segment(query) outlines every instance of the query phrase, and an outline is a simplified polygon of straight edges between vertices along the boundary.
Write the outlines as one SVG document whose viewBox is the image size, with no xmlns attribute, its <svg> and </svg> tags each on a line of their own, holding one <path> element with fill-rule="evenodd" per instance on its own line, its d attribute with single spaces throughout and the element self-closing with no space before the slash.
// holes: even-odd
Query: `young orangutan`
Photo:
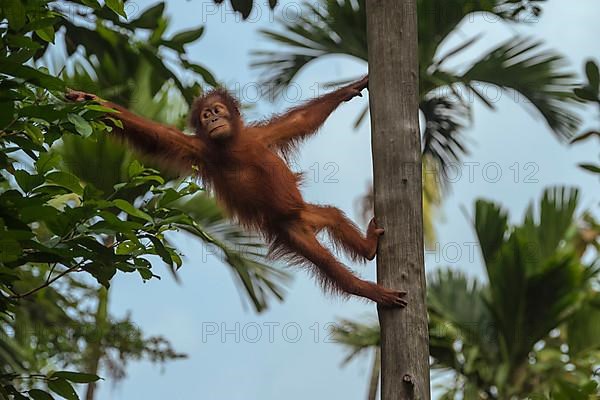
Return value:
<svg viewBox="0 0 600 400">
<path fill-rule="evenodd" d="M 315 99 L 262 123 L 245 124 L 241 117 L 238 103 L 227 91 L 220 89 L 212 91 L 196 100 L 191 108 L 190 121 L 196 135 L 187 135 L 174 128 L 142 118 L 119 106 L 87 93 L 72 91 L 66 94 L 67 99 L 74 101 L 94 100 L 118 111 L 110 115 L 122 121 L 123 129 L 113 126 L 115 132 L 136 148 L 182 173 L 196 173 L 215 194 L 221 205 L 246 228 L 262 233 L 271 244 L 270 254 L 276 257 L 285 257 L 291 261 L 311 266 L 326 289 L 341 293 L 365 297 L 383 306 L 406 307 L 405 292 L 388 289 L 374 283 L 357 278 L 325 248 L 317 241 L 316 234 L 325 229 L 336 245 L 348 253 L 353 259 L 372 260 L 376 254 L 378 239 L 383 232 L 372 219 L 365 235 L 336 207 L 305 203 L 299 190 L 299 176 L 290 170 L 284 158 L 302 140 L 315 133 L 337 106 L 357 96 L 368 86 L 368 76 L 360 80 Z"/>
</svg>

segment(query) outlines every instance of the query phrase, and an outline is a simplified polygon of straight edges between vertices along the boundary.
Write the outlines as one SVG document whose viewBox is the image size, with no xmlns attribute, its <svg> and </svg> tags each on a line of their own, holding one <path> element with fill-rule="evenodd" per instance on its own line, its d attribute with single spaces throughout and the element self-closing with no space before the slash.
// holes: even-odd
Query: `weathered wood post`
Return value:
<svg viewBox="0 0 600 400">
<path fill-rule="evenodd" d="M 381 400 L 430 400 L 428 333 L 427 312 L 425 301 L 426 287 L 425 282 L 422 214 L 422 193 L 421 150 L 418 113 L 418 77 L 417 7 L 416 0 L 367 0 L 367 22 L 369 73 L 369 88 L 374 176 L 375 214 L 379 225 L 386 229 L 381 241 L 377 259 L 378 282 L 385 286 L 408 291 L 407 299 L 409 303 L 406 309 L 379 309 L 381 330 Z"/>
</svg>

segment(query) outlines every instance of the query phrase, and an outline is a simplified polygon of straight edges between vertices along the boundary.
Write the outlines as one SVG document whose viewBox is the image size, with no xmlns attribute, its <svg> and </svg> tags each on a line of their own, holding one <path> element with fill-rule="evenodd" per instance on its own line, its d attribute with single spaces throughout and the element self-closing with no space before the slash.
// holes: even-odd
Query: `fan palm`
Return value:
<svg viewBox="0 0 600 400">
<path fill-rule="evenodd" d="M 577 191 L 554 187 L 543 194 L 537 215 L 530 206 L 521 225 L 509 227 L 507 213 L 496 204 L 481 200 L 476 203 L 473 221 L 486 269 L 488 281 L 484 285 L 467 278 L 463 273 L 450 270 L 439 270 L 429 279 L 428 300 L 430 335 L 430 351 L 435 369 L 454 372 L 456 379 L 447 390 L 445 398 L 452 399 L 458 394 L 469 399 L 507 399 L 524 397 L 533 393 L 548 394 L 564 383 L 585 385 L 594 373 L 594 366 L 600 362 L 600 340 L 597 333 L 600 328 L 600 293 L 592 286 L 599 273 L 598 262 L 585 263 L 581 247 L 582 239 L 591 246 L 597 245 L 600 236 L 597 231 L 593 240 L 589 241 L 590 217 L 575 218 L 578 196 Z M 335 334 L 355 354 L 364 349 L 378 346 L 379 339 L 372 326 L 344 321 Z M 368 330 L 370 340 L 363 340 Z"/>
<path fill-rule="evenodd" d="M 420 108 L 424 118 L 423 131 L 423 153 L 437 163 L 441 173 L 450 162 L 457 162 L 467 151 L 461 132 L 470 118 L 472 104 L 466 98 L 469 93 L 479 98 L 492 109 L 493 105 L 482 93 L 483 85 L 492 85 L 526 99 L 544 119 L 552 132 L 561 138 L 568 138 L 580 121 L 567 107 L 574 99 L 572 92 L 573 76 L 562 69 L 566 61 L 554 52 L 543 50 L 540 42 L 521 37 L 516 37 L 498 45 L 478 58 L 471 60 L 468 67 L 461 71 L 448 67 L 449 61 L 458 57 L 476 42 L 479 37 L 470 38 L 441 55 L 440 49 L 445 40 L 465 18 L 474 13 L 488 13 L 503 21 L 518 22 L 540 12 L 539 1 L 503 0 L 453 0 L 441 2 L 434 0 L 418 0 L 419 22 Z M 262 30 L 263 36 L 284 50 L 256 50 L 252 66 L 263 71 L 262 80 L 278 94 L 311 62 L 329 54 L 343 54 L 367 61 L 365 0 L 324 0 L 315 4 L 304 3 L 306 12 L 292 20 L 279 20 L 284 32 Z M 366 114 L 366 107 L 357 120 L 357 125 Z"/>
</svg>

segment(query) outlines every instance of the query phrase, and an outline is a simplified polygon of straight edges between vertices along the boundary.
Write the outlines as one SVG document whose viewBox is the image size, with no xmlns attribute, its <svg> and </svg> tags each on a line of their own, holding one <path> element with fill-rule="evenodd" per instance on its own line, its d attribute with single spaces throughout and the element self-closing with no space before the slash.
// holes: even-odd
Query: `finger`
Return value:
<svg viewBox="0 0 600 400">
<path fill-rule="evenodd" d="M 400 305 L 405 306 L 408 304 L 407 300 L 401 298 L 397 298 L 399 299 L 396 299 L 395 303 Z"/>
<path fill-rule="evenodd" d="M 77 92 L 71 89 L 67 89 L 67 92 L 65 94 L 65 98 L 69 100 L 74 100 L 77 96 Z"/>
</svg>

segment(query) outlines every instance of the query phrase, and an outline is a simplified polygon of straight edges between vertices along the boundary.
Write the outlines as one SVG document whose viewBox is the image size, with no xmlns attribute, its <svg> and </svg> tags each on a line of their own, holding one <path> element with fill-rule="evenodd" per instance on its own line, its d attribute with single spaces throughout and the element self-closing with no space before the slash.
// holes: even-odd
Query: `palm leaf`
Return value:
<svg viewBox="0 0 600 400">
<path fill-rule="evenodd" d="M 464 126 L 469 114 L 469 110 L 463 106 L 460 102 L 454 101 L 447 97 L 442 97 L 432 96 L 420 102 L 420 108 L 424 117 L 424 128 L 422 141 L 423 153 L 437 163 L 442 174 L 448 174 L 449 163 L 458 163 L 463 155 L 469 154 L 463 143 L 463 139 L 460 134 Z"/>
<path fill-rule="evenodd" d="M 592 295 L 593 297 L 577 311 L 567 325 L 567 334 L 570 354 L 576 355 L 591 351 L 600 349 L 600 318 L 600 297 L 596 291 Z"/>
<path fill-rule="evenodd" d="M 191 229 L 185 225 L 181 228 L 209 245 L 214 246 L 219 250 L 222 259 L 231 268 L 237 282 L 244 290 L 255 310 L 259 312 L 265 309 L 271 296 L 283 301 L 284 288 L 290 279 L 290 275 L 286 272 L 267 263 L 266 247 L 259 240 L 228 221 L 214 199 L 205 194 L 201 193 L 173 203 L 169 205 L 184 212 L 195 221 L 196 229 Z"/>
<path fill-rule="evenodd" d="M 473 222 L 485 263 L 488 264 L 492 263 L 497 254 L 504 242 L 505 235 L 508 228 L 508 217 L 507 213 L 494 203 L 482 200 L 478 200 L 475 205 L 475 217 Z"/>
<path fill-rule="evenodd" d="M 545 337 L 550 330 L 560 325 L 579 303 L 584 289 L 590 279 L 573 246 L 564 245 L 568 230 L 573 224 L 573 214 L 577 204 L 577 192 L 562 188 L 551 188 L 546 191 L 542 199 L 538 218 L 534 217 L 531 206 L 522 225 L 513 229 L 509 237 L 505 239 L 506 225 L 506 216 L 495 204 L 478 201 L 476 212 L 476 227 L 485 261 L 488 274 L 490 291 L 488 302 L 496 320 L 507 360 L 513 366 L 523 361 L 534 344 Z M 487 230 L 484 221 L 488 221 Z"/>
<path fill-rule="evenodd" d="M 464 73 L 461 78 L 468 87 L 478 93 L 477 83 L 492 84 L 506 90 L 517 92 L 522 98 L 516 97 L 517 101 L 528 102 L 540 113 L 550 127 L 559 137 L 567 139 L 573 134 L 580 122 L 579 118 L 568 109 L 575 101 L 575 97 L 572 91 L 575 85 L 574 76 L 570 73 L 564 72 L 565 59 L 553 52 L 541 50 L 541 43 L 518 37 L 503 43 L 488 53 Z"/>
<path fill-rule="evenodd" d="M 262 81 L 278 94 L 289 85 L 303 67 L 320 57 L 331 54 L 344 54 L 367 60 L 366 27 L 364 0 L 360 0 L 356 2 L 346 0 L 339 2 L 335 0 L 327 0 L 320 4 L 304 3 L 305 8 L 302 13 L 305 17 L 294 18 L 291 22 L 283 19 L 277 20 L 283 27 L 285 33 L 280 33 L 270 30 L 261 30 L 262 35 L 271 42 L 289 49 L 285 51 L 253 51 L 255 60 L 251 63 L 251 67 L 263 69 Z"/>
<path fill-rule="evenodd" d="M 347 363 L 360 354 L 369 349 L 380 345 L 380 331 L 378 322 L 366 323 L 348 320 L 341 320 L 332 327 L 332 337 L 334 341 L 347 347 L 349 351 L 349 355 L 345 359 L 343 363 Z"/>
<path fill-rule="evenodd" d="M 460 342 L 463 348 L 474 348 L 485 349 L 485 353 L 480 356 L 495 362 L 498 358 L 498 340 L 493 318 L 484 300 L 485 288 L 478 284 L 475 280 L 469 279 L 460 271 L 454 271 L 448 268 L 439 270 L 428 277 L 428 307 L 430 318 L 430 354 L 435 360 L 437 368 L 443 367 L 459 369 L 466 373 L 471 373 L 465 365 L 456 349 L 456 344 Z"/>
</svg>

